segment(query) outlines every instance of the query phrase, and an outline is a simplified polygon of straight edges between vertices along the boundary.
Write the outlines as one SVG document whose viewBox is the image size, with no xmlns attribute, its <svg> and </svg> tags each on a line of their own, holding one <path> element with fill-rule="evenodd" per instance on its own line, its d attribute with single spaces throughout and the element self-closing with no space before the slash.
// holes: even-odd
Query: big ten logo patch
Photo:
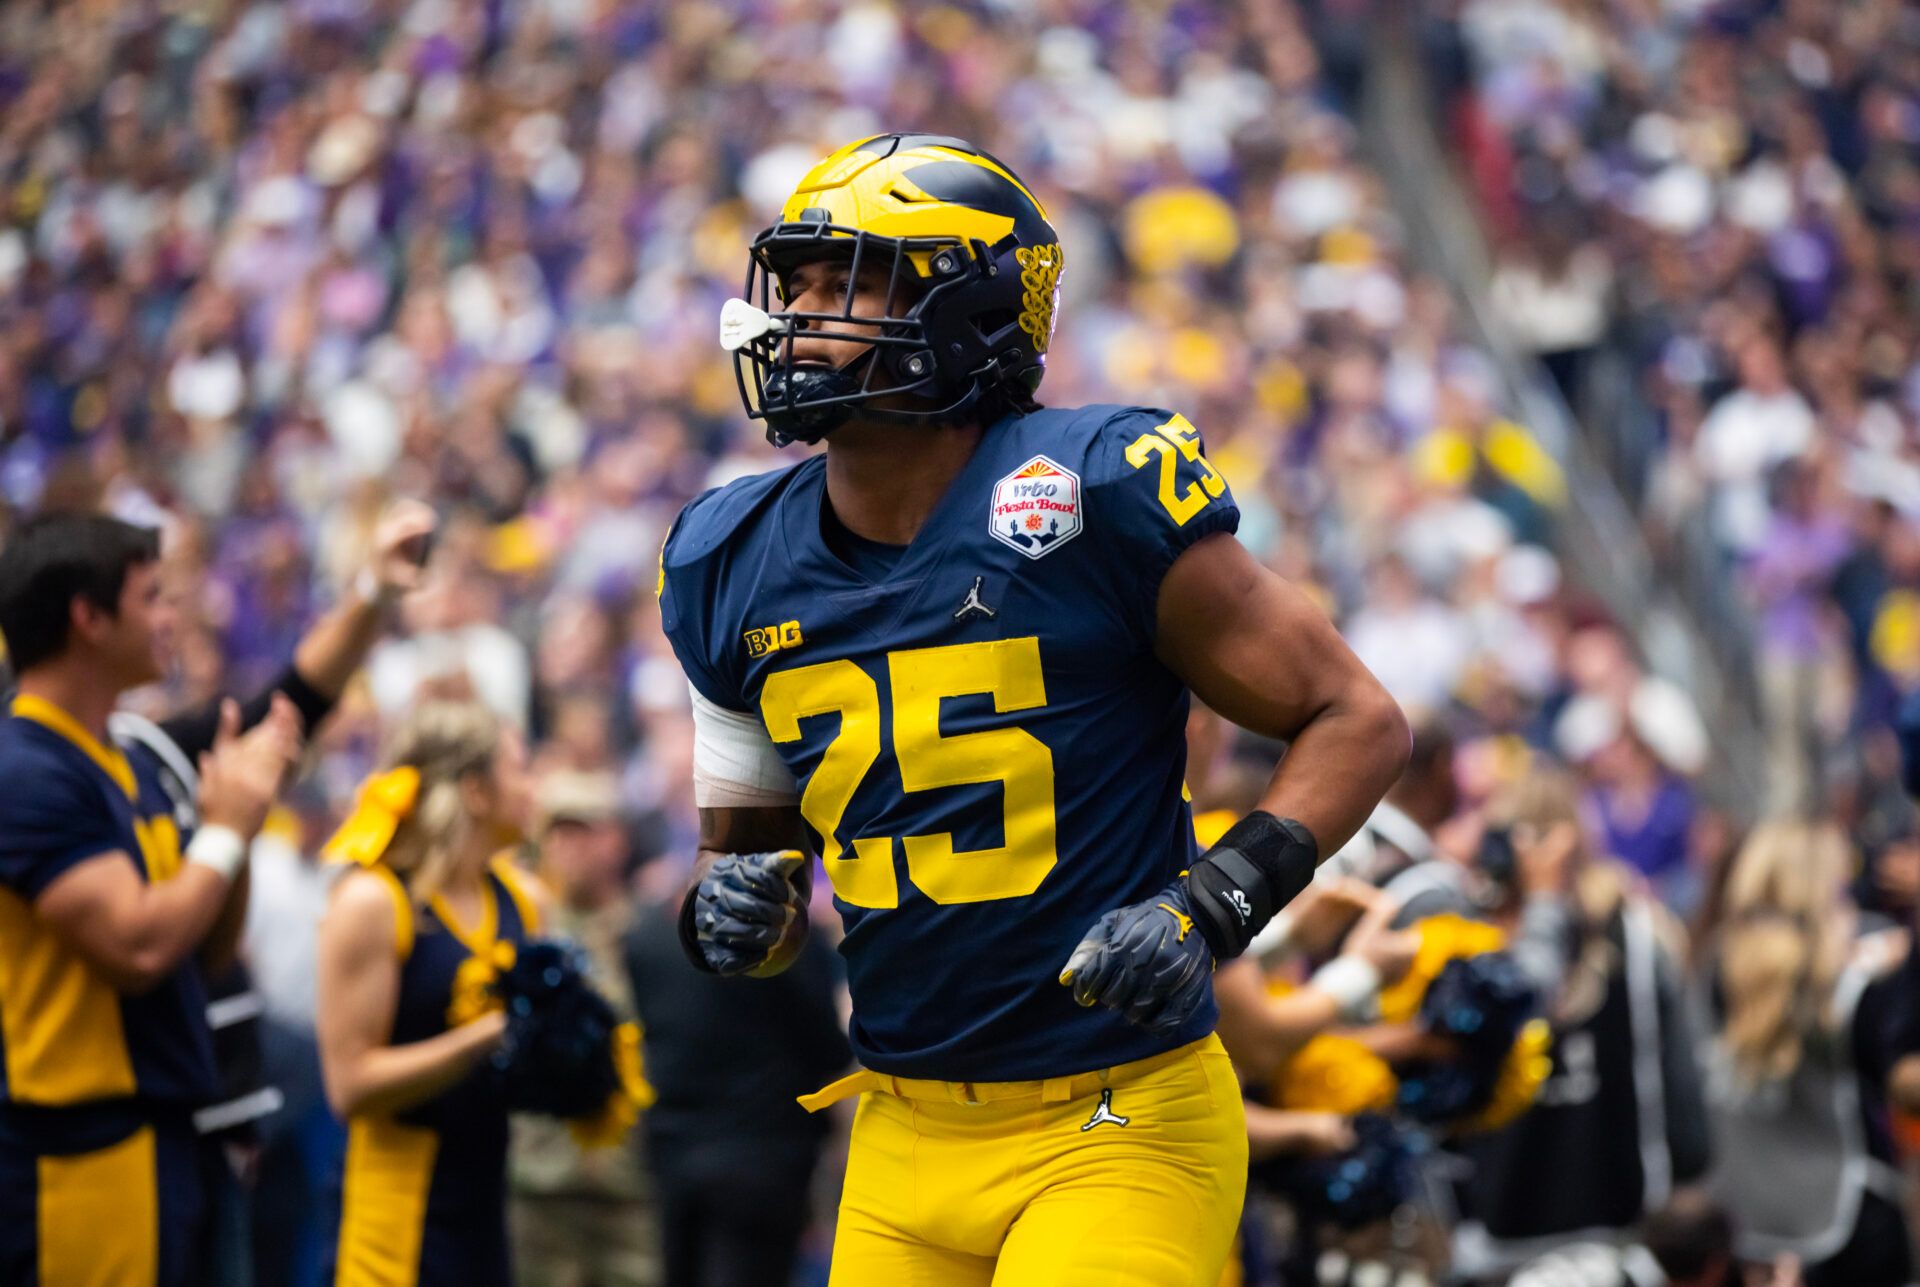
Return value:
<svg viewBox="0 0 1920 1287">
<path fill-rule="evenodd" d="M 992 494 L 989 525 L 993 537 L 1035 560 L 1077 535 L 1083 527 L 1081 482 L 1077 475 L 1044 456 L 1037 456 L 997 483 Z"/>
<path fill-rule="evenodd" d="M 778 625 L 748 630 L 743 636 L 751 656 L 758 657 L 774 652 L 798 647 L 804 642 L 799 622 L 793 620 Z"/>
</svg>

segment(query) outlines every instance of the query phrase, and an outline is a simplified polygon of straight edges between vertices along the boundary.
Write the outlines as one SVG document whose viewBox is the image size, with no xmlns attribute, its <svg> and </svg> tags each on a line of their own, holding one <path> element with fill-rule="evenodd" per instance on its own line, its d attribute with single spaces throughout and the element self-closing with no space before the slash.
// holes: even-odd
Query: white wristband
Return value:
<svg viewBox="0 0 1920 1287">
<path fill-rule="evenodd" d="M 248 848 L 247 842 L 238 832 L 224 825 L 208 825 L 198 828 L 184 855 L 188 861 L 208 866 L 228 881 L 233 880 L 246 855 Z"/>
<path fill-rule="evenodd" d="M 1339 1006 L 1343 1018 L 1350 1022 L 1360 1022 L 1370 1017 L 1375 1007 L 1381 981 L 1378 969 L 1370 962 L 1357 956 L 1343 955 L 1320 967 L 1311 978 L 1309 986 L 1330 996 Z"/>
</svg>

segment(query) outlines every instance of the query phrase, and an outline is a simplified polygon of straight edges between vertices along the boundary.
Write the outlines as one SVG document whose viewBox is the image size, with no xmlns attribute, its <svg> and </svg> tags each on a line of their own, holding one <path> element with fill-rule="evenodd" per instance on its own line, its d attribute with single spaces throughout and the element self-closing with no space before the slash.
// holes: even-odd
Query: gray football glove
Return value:
<svg viewBox="0 0 1920 1287">
<path fill-rule="evenodd" d="M 774 852 L 723 855 L 714 862 L 689 896 L 682 924 L 683 942 L 698 965 L 721 975 L 776 973 L 788 963 L 806 929 L 805 895 L 797 878 L 807 860 L 798 849 Z"/>
<path fill-rule="evenodd" d="M 1098 1003 L 1120 1010 L 1131 1021 L 1159 1035 L 1175 1032 L 1203 1005 L 1209 993 L 1214 956 L 1193 921 L 1184 880 L 1148 900 L 1108 912 L 1098 920 L 1074 950 L 1060 975 L 1060 983 L 1071 987 L 1075 1001 L 1086 1007 Z"/>
</svg>

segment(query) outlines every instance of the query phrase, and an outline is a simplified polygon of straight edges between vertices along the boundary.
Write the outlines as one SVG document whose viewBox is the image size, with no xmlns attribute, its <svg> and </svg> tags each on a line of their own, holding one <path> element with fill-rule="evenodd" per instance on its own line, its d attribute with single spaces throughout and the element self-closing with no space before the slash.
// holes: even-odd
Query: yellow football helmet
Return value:
<svg viewBox="0 0 1920 1287">
<path fill-rule="evenodd" d="M 996 159 L 960 139 L 898 132 L 851 143 L 831 153 L 807 173 L 775 222 L 753 241 L 744 299 L 729 301 L 722 314 L 721 343 L 733 353 L 741 395 L 749 417 L 766 420 L 771 442 L 817 442 L 857 409 L 867 418 L 929 423 L 971 416 L 986 418 L 1032 406 L 1054 329 L 1063 252 L 1042 205 L 1016 176 Z M 889 272 L 885 315 L 855 315 L 850 287 L 841 312 L 786 312 L 785 278 L 797 265 L 828 259 L 850 263 L 850 281 L 871 265 Z M 878 334 L 838 333 L 865 351 L 837 370 L 795 365 L 785 337 L 800 329 L 826 339 L 848 325 L 878 327 Z"/>
</svg>

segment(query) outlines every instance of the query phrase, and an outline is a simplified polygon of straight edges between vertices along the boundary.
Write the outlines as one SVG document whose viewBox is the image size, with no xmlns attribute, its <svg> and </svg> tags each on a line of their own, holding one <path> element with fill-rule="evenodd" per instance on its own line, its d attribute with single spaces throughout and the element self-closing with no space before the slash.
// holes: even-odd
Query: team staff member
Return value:
<svg viewBox="0 0 1920 1287">
<path fill-rule="evenodd" d="M 660 1222 L 635 1135 L 630 1146 L 585 1148 L 563 1120 L 524 1115 L 515 1122 L 509 1172 L 512 1191 L 510 1226 L 520 1287 L 660 1287 Z M 594 982 L 623 1021 L 635 1018 L 635 1008 L 621 953 L 621 939 L 634 921 L 635 907 L 629 892 L 629 841 L 621 814 L 618 779 L 612 774 L 559 770 L 549 773 L 536 792 L 541 835 L 537 872 L 553 899 L 547 934 L 577 942 L 591 963 Z"/>
<path fill-rule="evenodd" d="M 769 972 L 789 958 L 806 923 L 802 846 L 817 844 L 845 920 L 853 1047 L 867 1069 L 813 1102 L 861 1091 L 834 1251 L 835 1287 L 911 1283 L 1213 1287 L 1226 1259 L 1244 1193 L 1247 1141 L 1238 1085 L 1217 1036 L 1210 981 L 1364 821 L 1407 761 L 1406 720 L 1312 602 L 1261 565 L 1234 538 L 1239 510 L 1185 417 L 1142 407 L 1041 408 L 1034 399 L 1053 334 L 1063 248 L 1040 203 L 1000 162 L 957 138 L 892 134 L 849 143 L 816 165 L 753 247 L 747 294 L 720 315 L 749 409 L 778 441 L 826 442 L 825 454 L 709 492 L 684 510 L 662 550 L 662 624 L 693 686 L 703 869 L 683 922 L 695 963 L 719 973 Z M 1232 722 L 1291 745 L 1252 811 L 1200 854 L 1182 787 L 1190 691 Z"/>
<path fill-rule="evenodd" d="M 201 827 L 183 854 L 171 801 L 147 762 L 131 762 L 111 738 L 108 721 L 121 692 L 160 678 L 173 619 L 160 588 L 157 533 L 102 516 L 53 516 L 28 523 L 0 551 L 0 621 L 19 686 L 0 728 L 0 1039 L 0 1281 L 52 1287 L 182 1287 L 197 1283 L 212 1157 L 193 1129 L 192 1114 L 219 1093 L 197 953 L 226 907 L 246 850 L 299 746 L 298 716 L 283 697 L 245 737 L 235 737 L 239 711 L 231 705 L 198 774 Z"/>
<path fill-rule="evenodd" d="M 219 1098 L 196 1112 L 196 1127 L 219 1142 L 231 1165 L 216 1178 L 214 1234 L 208 1257 L 207 1287 L 233 1287 L 253 1281 L 251 1190 L 245 1178 L 256 1172 L 258 1124 L 286 1102 L 280 1087 L 267 1084 L 259 1018 L 265 1006 L 235 950 L 247 915 L 249 875 L 244 867 L 202 955 L 207 964 L 208 1016 L 222 1088 Z M 301 638 L 290 661 L 270 683 L 240 705 L 240 728 L 251 728 L 266 716 L 278 694 L 294 705 L 304 734 L 311 735 L 328 716 L 381 633 L 393 602 L 418 585 L 437 520 L 432 508 L 416 500 L 398 500 L 386 509 L 373 530 L 371 556 L 334 605 Z M 130 711 L 115 711 L 109 730 L 133 763 L 156 775 L 171 799 L 183 844 L 189 844 L 196 825 L 197 759 L 212 747 L 223 703 L 215 701 L 155 723 Z"/>
<path fill-rule="evenodd" d="M 510 1281 L 506 1218 L 507 1107 L 502 1085 L 479 1067 L 505 1034 L 505 1015 L 488 989 L 540 924 L 537 887 L 500 853 L 521 835 L 531 806 L 524 744 L 479 702 L 438 701 L 419 706 L 395 732 L 382 772 L 363 786 L 359 806 L 327 848 L 329 857 L 354 864 L 337 885 L 321 928 L 317 982 L 317 1035 L 328 1099 L 349 1126 L 332 1281 L 339 1287 L 502 1287 Z"/>
</svg>

